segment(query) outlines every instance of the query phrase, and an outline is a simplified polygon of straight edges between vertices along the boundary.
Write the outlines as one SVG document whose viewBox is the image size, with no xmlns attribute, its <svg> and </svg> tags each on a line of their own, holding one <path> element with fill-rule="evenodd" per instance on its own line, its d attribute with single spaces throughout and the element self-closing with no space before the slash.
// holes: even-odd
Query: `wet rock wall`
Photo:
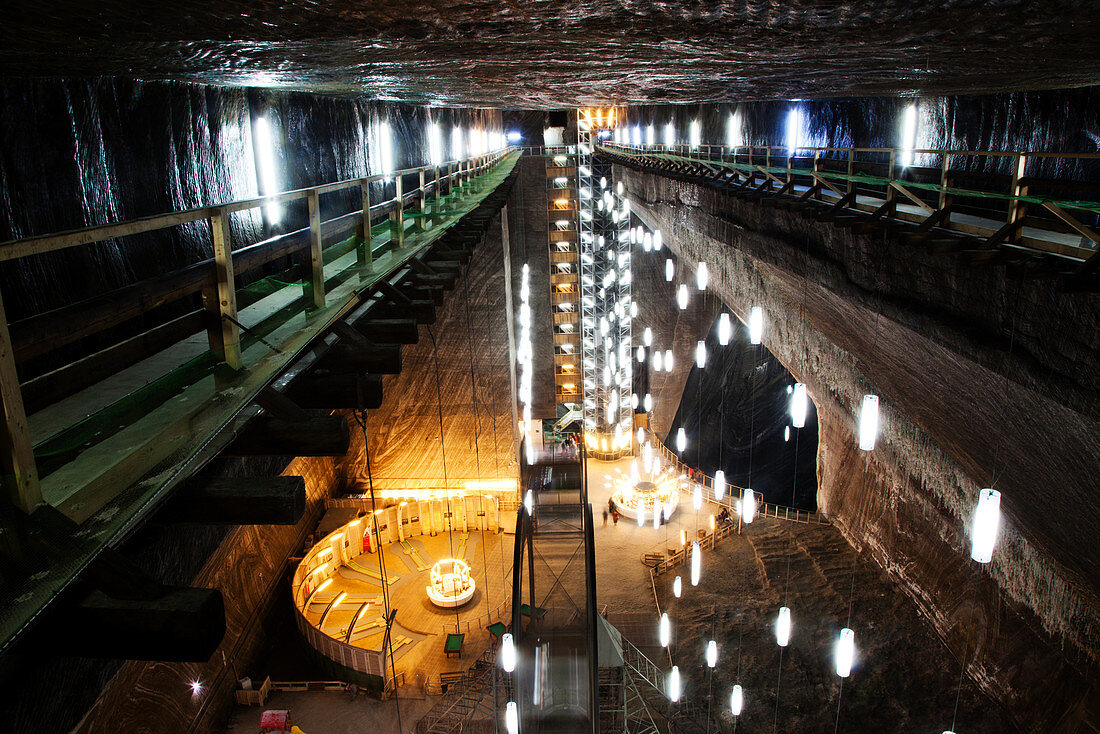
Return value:
<svg viewBox="0 0 1100 734">
<path fill-rule="evenodd" d="M 1100 305 L 1095 295 L 1063 294 L 1052 282 L 1010 280 L 1003 269 L 967 267 L 945 255 L 925 255 L 887 237 L 857 234 L 737 200 L 717 191 L 616 167 L 641 219 L 664 232 L 670 247 L 684 259 L 709 261 L 714 291 L 743 319 L 752 304 L 765 308 L 765 345 L 808 387 L 820 418 L 819 504 L 849 540 L 911 596 L 958 658 L 967 660 L 967 674 L 1004 705 L 1023 730 L 1058 731 L 1097 725 L 1098 618 L 1095 546 L 1090 539 L 1100 525 L 1091 497 L 1097 447 L 1097 339 Z M 969 561 L 968 523 L 979 489 L 995 478 L 1005 517 L 997 553 L 988 567 Z M 881 395 L 883 412 L 879 446 L 869 455 L 855 448 L 856 417 L 861 396 L 868 391 Z"/>
</svg>

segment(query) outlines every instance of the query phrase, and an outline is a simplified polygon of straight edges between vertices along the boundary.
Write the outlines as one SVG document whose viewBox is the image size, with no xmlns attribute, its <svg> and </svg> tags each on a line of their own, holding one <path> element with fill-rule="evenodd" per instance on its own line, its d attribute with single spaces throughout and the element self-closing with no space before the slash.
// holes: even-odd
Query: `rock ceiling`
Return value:
<svg viewBox="0 0 1100 734">
<path fill-rule="evenodd" d="M 1087 85 L 1100 78 L 1100 3 L 997 1 L 882 2 L 878 3 L 758 0 L 716 1 L 593 0 L 589 2 L 483 0 L 386 3 L 301 0 L 209 3 L 198 0 L 145 4 L 64 0 L 46 5 L 18 0 L 7 8 L 0 36 L 0 74 L 7 76 L 117 76 L 294 89 L 441 105 L 483 105 L 526 109 L 571 107 L 579 104 L 696 102 L 916 93 L 973 93 Z"/>
</svg>

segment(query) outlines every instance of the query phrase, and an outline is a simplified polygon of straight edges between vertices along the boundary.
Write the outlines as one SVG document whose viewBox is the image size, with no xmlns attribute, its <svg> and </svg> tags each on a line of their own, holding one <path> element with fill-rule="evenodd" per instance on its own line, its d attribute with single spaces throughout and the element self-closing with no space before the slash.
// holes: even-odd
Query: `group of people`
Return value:
<svg viewBox="0 0 1100 734">
<path fill-rule="evenodd" d="M 569 434 L 561 444 L 563 457 L 567 459 L 577 459 L 579 456 L 578 445 L 575 437 L 573 434 Z"/>
<path fill-rule="evenodd" d="M 609 515 L 612 517 L 613 522 L 617 527 L 619 516 L 619 512 L 614 502 L 614 498 L 609 498 L 608 507 L 603 510 L 603 524 L 606 526 Z"/>
</svg>

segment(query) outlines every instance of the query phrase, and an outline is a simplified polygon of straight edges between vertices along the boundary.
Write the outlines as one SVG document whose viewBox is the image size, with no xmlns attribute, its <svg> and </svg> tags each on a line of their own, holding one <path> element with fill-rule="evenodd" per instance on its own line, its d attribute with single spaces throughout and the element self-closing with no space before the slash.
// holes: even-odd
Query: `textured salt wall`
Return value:
<svg viewBox="0 0 1100 734">
<path fill-rule="evenodd" d="M 1100 299 L 1092 295 L 1060 294 L 1051 282 L 1010 282 L 1002 269 L 965 267 L 947 256 L 929 255 L 880 236 L 864 236 L 735 199 L 723 193 L 620 168 L 616 169 L 643 220 L 664 232 L 671 248 L 684 258 L 709 261 L 715 292 L 738 315 L 759 304 L 768 316 L 765 344 L 809 389 L 819 414 L 821 504 L 848 538 L 910 594 L 982 687 L 1004 704 L 1024 731 L 1060 731 L 1100 722 L 1096 685 L 1100 641 L 1093 537 L 1100 521 L 1091 499 L 1097 446 L 1097 372 Z M 993 470 L 1003 494 L 1005 525 L 993 564 L 981 568 L 969 561 L 967 527 L 979 487 L 988 485 Z M 883 424 L 879 447 L 870 456 L 854 449 L 855 418 L 861 394 L 873 390 L 882 396 Z"/>
<path fill-rule="evenodd" d="M 452 127 L 500 132 L 500 112 L 484 110 L 433 110 L 401 104 L 274 91 L 104 79 L 98 80 L 5 81 L 0 84 L 0 241 L 125 220 L 259 196 L 252 121 L 262 115 L 271 123 L 276 152 L 277 184 L 284 191 L 376 173 L 378 151 L 371 136 L 378 122 L 391 124 L 395 168 L 428 164 L 428 118 L 441 124 L 445 158 L 452 157 Z M 9 319 L 13 321 L 211 257 L 209 225 L 197 223 L 0 264 L 0 286 Z M 306 226 L 304 202 L 293 202 L 277 227 L 265 225 L 259 208 L 230 216 L 234 247 L 241 247 L 277 233 Z M 336 194 L 320 198 L 323 217 L 354 210 L 359 199 Z"/>
</svg>

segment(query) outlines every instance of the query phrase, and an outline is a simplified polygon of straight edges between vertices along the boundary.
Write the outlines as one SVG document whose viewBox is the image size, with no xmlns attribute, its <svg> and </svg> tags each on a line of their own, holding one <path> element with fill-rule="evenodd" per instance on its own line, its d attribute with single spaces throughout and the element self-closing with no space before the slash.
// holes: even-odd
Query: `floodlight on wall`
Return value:
<svg viewBox="0 0 1100 734">
<path fill-rule="evenodd" d="M 792 421 L 792 425 L 796 428 L 803 428 L 806 420 L 808 401 L 806 385 L 802 383 L 795 383 L 793 390 L 790 405 L 790 413 Z"/>
<path fill-rule="evenodd" d="M 444 161 L 443 152 L 443 139 L 442 130 L 438 122 L 432 121 L 429 126 L 429 163 L 434 166 L 440 165 Z"/>
<path fill-rule="evenodd" d="M 842 678 L 846 678 L 850 675 L 854 659 L 855 650 L 854 643 L 854 632 L 849 628 L 843 628 L 840 632 L 836 646 L 835 657 L 837 675 Z"/>
<path fill-rule="evenodd" d="M 868 394 L 863 396 L 859 425 L 859 445 L 861 450 L 870 451 L 874 449 L 879 427 L 879 399 L 877 395 Z"/>
<path fill-rule="evenodd" d="M 389 181 L 394 171 L 394 147 L 391 127 L 387 121 L 380 121 L 374 127 L 372 164 L 371 169 L 373 173 L 381 174 Z"/>
<path fill-rule="evenodd" d="M 258 167 L 259 188 L 261 195 L 272 196 L 279 193 L 277 181 L 274 142 L 270 124 L 266 118 L 261 116 L 256 119 L 253 124 L 253 135 Z M 282 214 L 282 207 L 278 202 L 270 201 L 264 205 L 264 212 L 269 224 L 273 225 L 280 222 Z"/>
<path fill-rule="evenodd" d="M 645 143 L 647 146 L 651 146 L 655 145 L 656 135 L 655 128 L 653 124 L 649 124 L 646 128 L 645 135 Z"/>
<path fill-rule="evenodd" d="M 791 631 L 791 612 L 789 608 L 785 606 L 780 608 L 777 618 L 775 630 L 777 644 L 781 647 L 786 647 L 789 643 Z"/>
<path fill-rule="evenodd" d="M 689 126 L 689 144 L 692 149 L 697 149 L 701 143 L 701 123 L 697 120 L 692 120 Z"/>
<path fill-rule="evenodd" d="M 675 144 L 675 127 L 671 121 L 666 124 L 664 131 L 664 146 L 671 149 Z"/>
<path fill-rule="evenodd" d="M 729 344 L 732 336 L 732 326 L 730 317 L 728 313 L 722 312 L 719 317 L 718 334 L 719 345 L 725 346 Z"/>
<path fill-rule="evenodd" d="M 727 147 L 733 149 L 743 145 L 743 132 L 740 112 L 736 111 L 730 113 L 727 122 Z"/>
<path fill-rule="evenodd" d="M 915 146 L 917 135 L 918 110 L 916 103 L 912 103 L 907 106 L 902 115 L 900 149 L 901 147 L 900 165 L 905 169 L 913 164 L 913 150 Z"/>
<path fill-rule="evenodd" d="M 971 526 L 971 558 L 980 563 L 990 563 L 996 543 L 1000 525 L 1000 492 L 991 488 L 982 488 Z"/>
<path fill-rule="evenodd" d="M 763 312 L 761 307 L 757 306 L 753 306 L 750 311 L 748 323 L 749 329 L 750 343 L 754 345 L 761 345 L 764 326 Z"/>
</svg>

